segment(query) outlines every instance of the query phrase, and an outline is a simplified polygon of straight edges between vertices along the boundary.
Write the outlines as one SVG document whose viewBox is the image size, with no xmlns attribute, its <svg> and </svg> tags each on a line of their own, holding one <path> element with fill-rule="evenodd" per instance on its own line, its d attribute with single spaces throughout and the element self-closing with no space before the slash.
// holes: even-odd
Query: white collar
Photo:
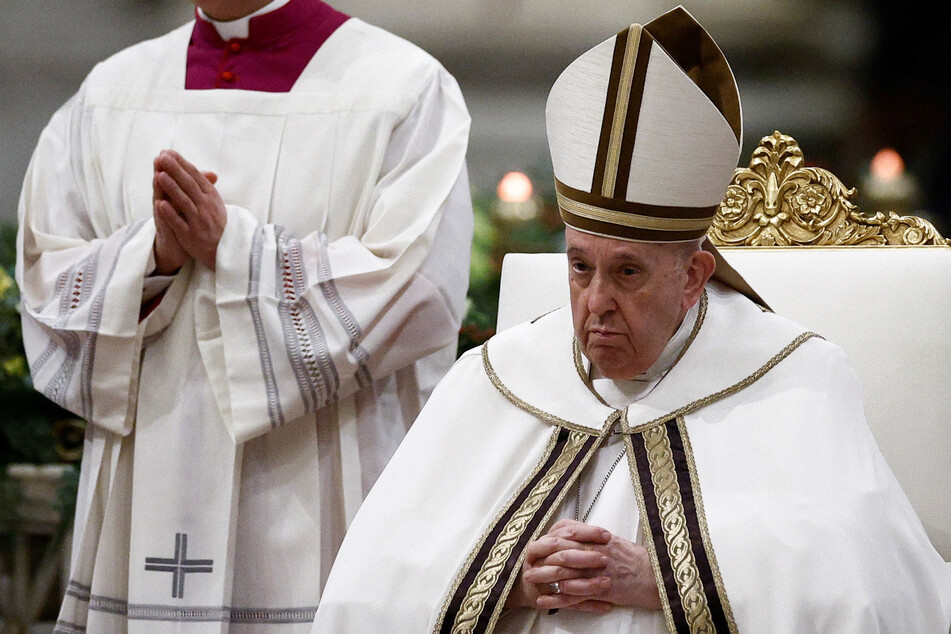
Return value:
<svg viewBox="0 0 951 634">
<path fill-rule="evenodd" d="M 202 9 L 198 8 L 197 11 L 200 17 L 213 25 L 223 40 L 240 39 L 246 39 L 249 35 L 249 23 L 251 18 L 268 13 L 282 7 L 287 4 L 290 0 L 273 0 L 260 9 L 246 16 L 229 21 L 220 21 L 209 18 Z"/>
</svg>

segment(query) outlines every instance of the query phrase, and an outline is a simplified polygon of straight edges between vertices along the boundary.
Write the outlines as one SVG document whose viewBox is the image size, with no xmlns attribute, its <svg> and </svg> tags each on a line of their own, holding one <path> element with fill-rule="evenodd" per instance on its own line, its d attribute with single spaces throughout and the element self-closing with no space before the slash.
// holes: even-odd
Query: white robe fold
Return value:
<svg viewBox="0 0 951 634">
<path fill-rule="evenodd" d="M 520 560 L 483 586 L 462 576 L 472 562 L 485 561 L 483 571 L 500 570 L 504 559 L 477 556 L 477 545 L 494 543 L 499 553 L 531 519 L 513 519 L 496 542 L 489 529 L 507 522 L 512 509 L 528 509 L 531 498 L 516 497 L 540 470 L 555 438 L 570 432 L 581 438 L 607 438 L 577 477 L 537 513 L 544 515 L 535 537 L 560 517 L 572 517 L 578 481 L 582 482 L 582 513 L 620 449 L 610 430 L 620 425 L 630 431 L 678 416 L 689 439 L 705 521 L 727 603 L 738 632 L 947 632 L 951 623 L 951 565 L 942 561 L 877 448 L 864 420 L 860 386 L 842 350 L 776 315 L 765 313 L 740 294 L 712 282 L 707 288 L 710 303 L 695 338 L 681 358 L 651 392 L 621 413 L 599 401 L 587 387 L 573 357 L 571 316 L 568 307 L 502 333 L 485 343 L 485 359 L 475 350 L 464 355 L 442 381 L 356 517 L 338 555 L 316 617 L 313 633 L 352 632 L 668 632 L 669 613 L 618 607 L 608 614 L 517 609 L 502 613 L 508 586 L 495 603 L 479 608 L 479 589 L 503 588 L 505 575 L 517 575 Z M 622 460 L 607 481 L 587 521 L 643 545 L 647 538 L 635 466 Z M 451 600 L 457 588 L 472 588 L 467 605 L 482 609 L 484 621 L 453 621 Z"/>
<path fill-rule="evenodd" d="M 322 45 L 289 94 L 222 90 L 184 90 L 185 58 L 191 24 L 122 52 L 98 65 L 43 132 L 26 177 L 20 207 L 18 282 L 22 293 L 25 343 L 36 388 L 89 421 L 77 511 L 72 576 L 58 627 L 63 632 L 178 631 L 260 631 L 267 623 L 284 631 L 307 631 L 338 545 L 358 506 L 409 427 L 433 385 L 452 362 L 466 291 L 472 220 L 464 160 L 470 121 L 455 81 L 428 55 L 396 37 L 351 18 Z M 152 160 L 162 148 L 173 148 L 201 169 L 216 172 L 228 214 L 214 272 L 191 261 L 176 275 L 157 309 L 140 323 L 139 312 L 155 231 L 152 214 Z"/>
</svg>

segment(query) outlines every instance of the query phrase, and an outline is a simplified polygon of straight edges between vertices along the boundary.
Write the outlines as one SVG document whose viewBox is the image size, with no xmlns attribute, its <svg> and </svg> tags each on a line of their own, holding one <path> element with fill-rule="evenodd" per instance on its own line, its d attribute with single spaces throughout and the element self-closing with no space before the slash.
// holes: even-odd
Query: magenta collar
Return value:
<svg viewBox="0 0 951 634">
<path fill-rule="evenodd" d="M 249 38 L 243 39 L 223 40 L 213 25 L 197 15 L 187 54 L 185 88 L 189 90 L 230 89 L 270 92 L 289 92 L 319 47 L 350 17 L 319 0 L 292 0 L 282 7 L 249 20 Z"/>
</svg>

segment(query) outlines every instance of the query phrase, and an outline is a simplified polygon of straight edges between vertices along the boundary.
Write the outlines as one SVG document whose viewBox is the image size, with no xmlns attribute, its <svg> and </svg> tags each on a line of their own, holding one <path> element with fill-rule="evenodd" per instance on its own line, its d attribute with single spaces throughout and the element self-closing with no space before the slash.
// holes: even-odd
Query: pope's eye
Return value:
<svg viewBox="0 0 951 634">
<path fill-rule="evenodd" d="M 582 262 L 576 261 L 571 264 L 572 269 L 576 272 L 581 273 L 588 272 L 589 268 L 586 264 Z"/>
</svg>

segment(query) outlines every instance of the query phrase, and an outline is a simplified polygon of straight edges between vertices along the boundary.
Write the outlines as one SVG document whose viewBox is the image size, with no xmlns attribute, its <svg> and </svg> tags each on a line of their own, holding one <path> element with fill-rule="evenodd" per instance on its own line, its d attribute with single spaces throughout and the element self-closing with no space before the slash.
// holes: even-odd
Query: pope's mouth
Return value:
<svg viewBox="0 0 951 634">
<path fill-rule="evenodd" d="M 603 329 L 593 329 L 588 331 L 589 341 L 591 338 L 600 339 L 608 339 L 622 336 L 622 333 L 615 331 Z"/>
</svg>

